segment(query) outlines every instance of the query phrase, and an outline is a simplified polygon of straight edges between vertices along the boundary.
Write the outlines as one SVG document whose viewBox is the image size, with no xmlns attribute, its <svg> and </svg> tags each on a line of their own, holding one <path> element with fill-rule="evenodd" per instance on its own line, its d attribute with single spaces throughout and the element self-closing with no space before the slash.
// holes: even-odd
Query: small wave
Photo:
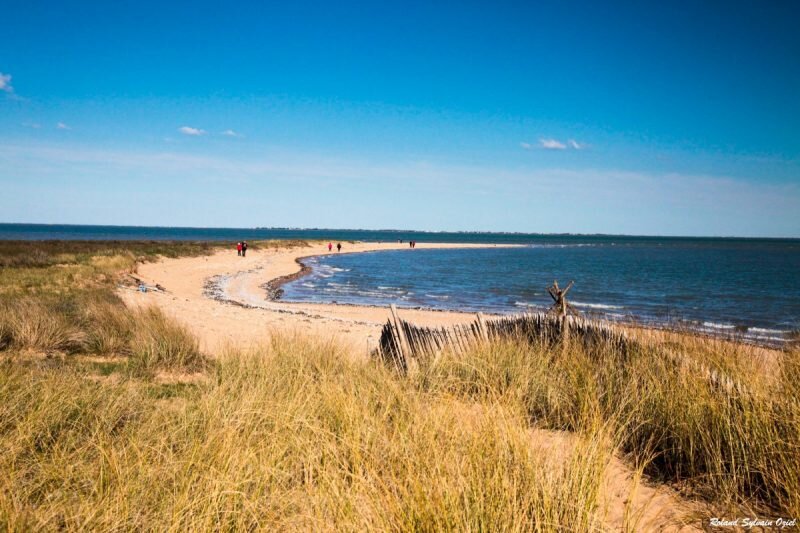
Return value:
<svg viewBox="0 0 800 533">
<path fill-rule="evenodd" d="M 759 334 L 778 335 L 784 334 L 785 332 L 781 330 L 753 327 L 748 328 L 748 332 L 759 333 Z"/>
<path fill-rule="evenodd" d="M 623 309 L 623 306 L 619 306 L 606 304 L 588 303 L 575 301 L 571 301 L 572 304 L 578 307 L 582 307 L 595 309 L 618 310 Z"/>
<path fill-rule="evenodd" d="M 726 323 L 702 322 L 702 326 L 709 328 L 727 330 L 734 329 L 736 326 L 732 324 Z"/>
<path fill-rule="evenodd" d="M 315 284 L 308 282 L 305 282 L 301 283 L 301 286 L 309 288 L 315 288 L 316 286 Z"/>
<path fill-rule="evenodd" d="M 451 299 L 449 295 L 441 295 L 425 294 L 426 297 L 431 298 L 437 300 L 447 300 Z"/>
<path fill-rule="evenodd" d="M 573 243 L 571 244 L 531 244 L 527 246 L 530 248 L 564 248 L 587 247 L 594 247 L 599 245 L 593 243 Z"/>
</svg>

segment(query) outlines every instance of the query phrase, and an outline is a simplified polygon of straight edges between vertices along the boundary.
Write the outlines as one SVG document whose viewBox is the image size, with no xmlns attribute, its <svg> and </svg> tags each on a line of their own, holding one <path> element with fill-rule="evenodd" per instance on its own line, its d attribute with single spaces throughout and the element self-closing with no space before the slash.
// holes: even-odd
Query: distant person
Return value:
<svg viewBox="0 0 800 533">
<path fill-rule="evenodd" d="M 340 252 L 342 247 L 341 244 L 342 243 L 337 243 L 337 252 Z"/>
<path fill-rule="evenodd" d="M 246 250 L 247 252 L 248 245 L 246 241 L 245 240 L 242 244 L 242 257 L 246 256 Z"/>
<path fill-rule="evenodd" d="M 332 250 L 332 244 L 330 241 L 328 244 L 328 251 L 331 252 Z"/>
<path fill-rule="evenodd" d="M 243 248 L 242 242 L 237 242 L 237 256 L 242 256 L 242 252 Z"/>
</svg>

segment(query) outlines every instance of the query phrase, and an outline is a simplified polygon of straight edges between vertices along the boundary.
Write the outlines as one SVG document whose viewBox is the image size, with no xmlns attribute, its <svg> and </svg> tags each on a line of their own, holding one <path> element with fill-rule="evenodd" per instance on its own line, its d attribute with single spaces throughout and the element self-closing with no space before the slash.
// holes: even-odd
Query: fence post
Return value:
<svg viewBox="0 0 800 533">
<path fill-rule="evenodd" d="M 479 312 L 477 315 L 477 320 L 478 328 L 481 337 L 484 341 L 488 341 L 488 331 L 485 320 L 483 314 Z"/>
<path fill-rule="evenodd" d="M 407 373 L 415 373 L 418 369 L 418 365 L 416 360 L 411 352 L 410 345 L 406 337 L 404 329 L 395 304 L 391 304 L 390 308 L 396 332 L 397 332 L 398 342 L 402 356 L 406 364 Z"/>
</svg>

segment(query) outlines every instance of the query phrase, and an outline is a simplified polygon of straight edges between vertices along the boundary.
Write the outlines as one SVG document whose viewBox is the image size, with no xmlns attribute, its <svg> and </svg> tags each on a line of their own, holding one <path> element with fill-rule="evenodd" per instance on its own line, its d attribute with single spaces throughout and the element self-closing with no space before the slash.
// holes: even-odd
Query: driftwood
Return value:
<svg viewBox="0 0 800 533">
<path fill-rule="evenodd" d="M 576 316 L 580 316 L 580 312 L 567 302 L 566 296 L 569 291 L 574 285 L 574 281 L 570 281 L 567 287 L 563 289 L 559 288 L 557 280 L 554 280 L 553 285 L 546 290 L 554 301 L 555 302 L 551 308 L 550 312 L 558 317 L 563 319 L 569 314 Z"/>
</svg>

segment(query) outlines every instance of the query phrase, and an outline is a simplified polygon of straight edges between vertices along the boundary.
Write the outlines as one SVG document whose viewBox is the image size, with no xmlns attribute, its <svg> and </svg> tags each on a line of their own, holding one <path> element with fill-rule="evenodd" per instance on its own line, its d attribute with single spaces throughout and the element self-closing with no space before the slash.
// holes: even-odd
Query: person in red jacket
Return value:
<svg viewBox="0 0 800 533">
<path fill-rule="evenodd" d="M 240 256 L 242 255 L 242 242 L 237 242 L 237 255 Z"/>
<path fill-rule="evenodd" d="M 328 249 L 330 253 L 332 250 L 332 244 L 330 241 L 328 244 Z"/>
</svg>

